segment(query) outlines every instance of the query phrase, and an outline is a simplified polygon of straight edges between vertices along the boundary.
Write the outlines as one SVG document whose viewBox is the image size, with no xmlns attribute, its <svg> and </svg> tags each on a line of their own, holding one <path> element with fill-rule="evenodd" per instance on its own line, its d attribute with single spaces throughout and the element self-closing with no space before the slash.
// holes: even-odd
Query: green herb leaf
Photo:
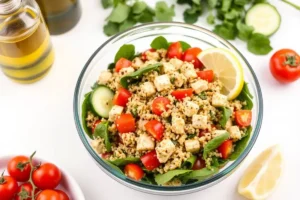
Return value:
<svg viewBox="0 0 300 200">
<path fill-rule="evenodd" d="M 269 53 L 273 48 L 270 45 L 270 41 L 268 37 L 262 34 L 256 33 L 254 33 L 250 38 L 247 44 L 247 47 L 249 51 L 257 55 L 265 55 Z"/>
<path fill-rule="evenodd" d="M 150 46 L 152 47 L 150 48 L 157 49 L 168 49 L 169 45 L 168 41 L 162 36 L 159 36 L 155 38 L 152 42 Z"/>
<path fill-rule="evenodd" d="M 174 15 L 175 17 L 174 6 L 175 5 L 171 5 L 169 8 L 168 5 L 163 1 L 161 1 L 156 3 L 155 12 L 156 19 L 159 21 L 172 21 L 173 17 Z"/>
<path fill-rule="evenodd" d="M 206 19 L 208 24 L 214 24 L 215 22 L 215 17 L 212 13 L 211 11 L 210 13 L 207 17 L 207 19 Z"/>
<path fill-rule="evenodd" d="M 101 2 L 104 9 L 105 7 L 105 9 L 110 7 L 113 6 L 113 0 L 101 0 Z"/>
<path fill-rule="evenodd" d="M 184 21 L 187 23 L 193 24 L 193 23 L 197 22 L 198 18 L 201 14 L 202 13 L 202 9 L 201 5 L 197 5 L 193 4 L 191 8 L 186 9 L 184 13 Z"/>
<path fill-rule="evenodd" d="M 145 176 L 140 180 L 143 182 L 150 184 L 156 185 L 156 183 L 153 175 L 146 174 L 146 176 Z"/>
<path fill-rule="evenodd" d="M 199 94 L 198 95 L 202 100 L 206 100 L 207 98 L 206 92 L 204 91 Z"/>
<path fill-rule="evenodd" d="M 241 14 L 241 12 L 235 9 L 231 9 L 229 12 L 225 13 L 224 18 L 225 16 L 225 20 L 232 20 L 240 18 Z"/>
<path fill-rule="evenodd" d="M 218 0 L 208 0 L 208 5 L 210 9 L 212 9 L 216 7 L 218 3 Z"/>
<path fill-rule="evenodd" d="M 232 1 L 234 0 L 222 0 L 222 8 L 221 8 L 223 12 L 228 12 L 231 7 Z"/>
<path fill-rule="evenodd" d="M 240 39 L 244 41 L 248 41 L 252 34 L 254 30 L 255 29 L 251 26 L 248 26 L 245 24 L 240 21 L 242 20 L 239 20 L 236 25 L 237 27 L 239 40 Z"/>
<path fill-rule="evenodd" d="M 143 12 L 147 8 L 147 4 L 145 2 L 141 1 L 136 1 L 138 2 L 135 2 L 132 8 L 132 12 L 135 14 L 139 14 Z"/>
<path fill-rule="evenodd" d="M 221 109 L 222 113 L 222 117 L 219 122 L 219 123 L 223 129 L 224 127 L 225 129 L 226 124 L 228 120 L 231 116 L 232 112 L 231 113 L 231 109 L 224 107 L 219 108 Z"/>
<path fill-rule="evenodd" d="M 116 7 L 112 10 L 111 14 L 108 16 L 107 20 L 111 22 L 120 23 L 121 23 L 127 19 L 129 15 L 130 11 L 130 7 L 127 5 L 122 3 L 118 3 Z"/>
<path fill-rule="evenodd" d="M 230 155 L 229 160 L 231 160 L 232 161 L 237 159 L 243 152 L 247 146 L 248 144 L 248 142 L 251 137 L 252 128 L 250 125 L 247 129 L 246 133 L 244 134 L 247 135 L 240 140 L 235 143 L 235 145 L 233 153 Z"/>
<path fill-rule="evenodd" d="M 234 0 L 234 4 L 238 6 L 244 6 L 250 2 L 250 0 Z"/>
<path fill-rule="evenodd" d="M 243 102 L 246 102 L 246 105 L 243 105 L 243 109 L 251 110 L 253 108 L 253 104 L 252 99 L 253 97 L 249 90 L 249 89 L 246 82 L 245 81 L 243 88 L 241 92 L 237 98 L 239 100 Z"/>
<path fill-rule="evenodd" d="M 225 159 L 227 160 L 217 157 L 213 156 L 215 157 L 212 157 L 212 161 L 211 166 L 218 168 L 221 168 L 225 166 L 229 161 L 230 160 Z"/>
<path fill-rule="evenodd" d="M 152 11 L 152 8 L 151 10 L 148 6 L 147 9 L 141 13 L 137 15 L 134 15 L 133 18 L 134 19 L 139 22 L 142 23 L 152 22 L 155 20 L 153 19 L 154 15 L 151 11 Z"/>
<path fill-rule="evenodd" d="M 187 43 L 183 41 L 179 41 L 181 45 L 181 47 L 183 52 L 192 47 Z"/>
<path fill-rule="evenodd" d="M 108 36 L 111 36 L 119 32 L 119 24 L 111 22 L 109 22 L 102 28 L 104 29 L 104 33 Z"/>
<path fill-rule="evenodd" d="M 123 23 L 121 23 L 119 27 L 119 31 L 124 31 L 132 27 L 136 24 L 136 22 L 130 19 L 125 20 Z"/>
<path fill-rule="evenodd" d="M 103 139 L 104 139 L 105 146 L 107 151 L 110 152 L 111 152 L 111 144 L 109 138 L 108 126 L 108 122 L 106 121 L 107 122 L 102 122 L 97 125 L 94 132 L 94 138 L 101 137 Z"/>
<path fill-rule="evenodd" d="M 253 4 L 264 3 L 268 2 L 266 1 L 268 0 L 254 0 Z M 283 1 L 284 1 L 285 0 L 283 0 Z"/>
<path fill-rule="evenodd" d="M 82 112 L 81 116 L 83 128 L 87 135 L 92 139 L 93 139 L 92 133 L 90 129 L 90 128 L 87 127 L 86 119 L 88 111 L 91 110 L 90 102 L 90 98 L 91 92 L 90 92 L 85 95 L 85 98 L 82 104 Z"/>
<path fill-rule="evenodd" d="M 184 170 L 179 169 L 175 170 L 169 171 L 163 174 L 159 174 L 155 175 L 155 180 L 158 185 L 161 185 L 166 183 L 174 178 L 174 177 L 185 174 L 192 172 L 192 170 Z"/>
<path fill-rule="evenodd" d="M 197 158 L 197 156 L 193 155 L 187 159 L 182 165 L 182 168 L 188 169 L 192 169 L 192 167 L 193 167 L 195 162 Z"/>
<path fill-rule="evenodd" d="M 109 167 L 115 170 L 121 174 L 125 175 L 124 174 L 123 171 L 118 167 L 115 165 L 111 163 L 107 160 L 105 160 L 103 159 L 104 162 L 108 165 L 109 165 Z"/>
<path fill-rule="evenodd" d="M 118 166 L 122 166 L 132 163 L 136 163 L 140 162 L 140 159 L 135 157 L 129 157 L 122 159 L 118 159 L 111 161 L 109 161 L 110 163 L 115 165 Z"/>
<path fill-rule="evenodd" d="M 214 32 L 218 35 L 224 38 L 224 39 L 231 40 L 235 39 L 237 33 L 236 28 L 232 23 L 228 22 L 223 22 L 223 24 L 215 26 L 214 30 L 212 31 Z"/>
<path fill-rule="evenodd" d="M 192 0 L 193 3 L 197 5 L 200 5 L 201 0 Z"/>
<path fill-rule="evenodd" d="M 115 63 L 121 58 L 125 58 L 129 60 L 130 60 L 134 57 L 135 53 L 135 46 L 131 44 L 124 44 L 124 45 L 120 47 L 120 48 L 116 54 L 115 59 L 114 58 Z"/>
<path fill-rule="evenodd" d="M 188 174 L 185 175 L 180 179 L 185 183 L 190 180 L 195 180 L 200 181 L 205 179 L 215 174 L 219 171 L 219 169 L 215 167 L 211 167 L 211 169 L 205 168 L 199 170 L 195 170 Z"/>
<path fill-rule="evenodd" d="M 216 137 L 211 140 L 204 146 L 203 155 L 203 159 L 206 159 L 208 155 L 208 153 L 214 150 L 220 146 L 225 140 L 229 139 L 230 136 L 229 133 L 226 132 L 226 133 L 220 135 Z"/>
<path fill-rule="evenodd" d="M 113 70 L 115 67 L 115 63 L 110 63 L 107 68 L 109 70 Z"/>
<path fill-rule="evenodd" d="M 150 65 L 149 65 L 145 67 L 141 68 L 136 71 L 131 73 L 124 76 L 120 79 L 120 83 L 124 88 L 128 88 L 128 85 L 132 82 L 140 79 L 143 75 L 144 74 L 154 70 L 157 70 L 163 64 L 159 63 L 154 64 Z"/>
</svg>

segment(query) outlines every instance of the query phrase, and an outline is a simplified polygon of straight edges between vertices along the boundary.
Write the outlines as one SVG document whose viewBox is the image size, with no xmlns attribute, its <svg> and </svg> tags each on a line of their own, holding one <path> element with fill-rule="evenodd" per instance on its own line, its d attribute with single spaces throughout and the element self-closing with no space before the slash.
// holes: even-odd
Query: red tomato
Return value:
<svg viewBox="0 0 300 200">
<path fill-rule="evenodd" d="M 114 105 L 118 105 L 124 107 L 125 107 L 128 101 L 132 94 L 127 90 L 124 88 L 119 88 L 113 99 L 113 103 Z"/>
<path fill-rule="evenodd" d="M 194 170 L 199 170 L 206 167 L 206 166 L 205 162 L 202 158 L 198 157 L 195 162 L 192 168 Z"/>
<path fill-rule="evenodd" d="M 9 174 L 18 181 L 20 182 L 24 182 L 29 180 L 31 168 L 29 162 L 29 158 L 26 156 L 17 156 L 13 158 L 8 162 L 7 169 Z"/>
<path fill-rule="evenodd" d="M 149 49 L 142 53 L 141 58 L 144 62 L 145 61 L 147 60 L 147 56 L 146 52 L 151 51 L 149 52 L 154 52 L 157 50 L 150 48 L 152 49 Z"/>
<path fill-rule="evenodd" d="M 145 128 L 147 132 L 153 136 L 156 140 L 160 141 L 162 139 L 164 131 L 164 127 L 162 123 L 156 120 L 152 120 L 150 121 L 145 124 Z"/>
<path fill-rule="evenodd" d="M 102 154 L 101 153 L 101 158 L 105 159 L 105 160 L 109 159 L 109 157 L 113 154 L 109 152 L 107 152 Z"/>
<path fill-rule="evenodd" d="M 0 194 L 1 200 L 12 200 L 14 196 L 18 189 L 18 184 L 16 180 L 13 177 L 9 176 L 2 176 L 4 175 L 0 176 Z"/>
<path fill-rule="evenodd" d="M 141 180 L 144 175 L 144 173 L 142 169 L 139 165 L 135 164 L 127 164 L 124 169 L 125 175 L 128 177 L 138 181 Z"/>
<path fill-rule="evenodd" d="M 97 125 L 101 123 L 101 120 L 96 120 L 92 126 L 92 132 L 93 134 L 95 130 L 97 126 Z"/>
<path fill-rule="evenodd" d="M 221 154 L 223 159 L 227 159 L 232 152 L 233 148 L 233 144 L 232 140 L 228 140 L 224 141 L 218 148 L 218 150 Z"/>
<path fill-rule="evenodd" d="M 182 55 L 182 48 L 180 42 L 175 42 L 173 43 L 172 43 L 169 47 L 167 51 L 167 56 L 169 59 L 174 58 L 181 59 Z"/>
<path fill-rule="evenodd" d="M 119 72 L 122 68 L 126 68 L 131 66 L 132 64 L 132 62 L 131 61 L 124 58 L 120 58 L 117 62 L 115 68 L 116 72 Z"/>
<path fill-rule="evenodd" d="M 31 200 L 32 198 L 32 188 L 33 190 L 31 183 L 27 182 L 28 183 L 23 183 L 23 184 L 19 186 L 16 197 L 15 196 L 15 200 Z M 36 195 L 39 191 L 39 189 L 35 189 L 35 193 Z"/>
<path fill-rule="evenodd" d="M 275 79 L 276 79 L 280 82 L 285 83 L 289 83 L 297 80 L 300 76 L 300 56 L 294 51 L 290 49 L 282 49 L 273 54 L 273 55 L 270 60 L 270 68 L 271 72 Z"/>
<path fill-rule="evenodd" d="M 214 74 L 213 70 L 204 70 L 206 71 L 201 71 L 197 72 L 198 77 L 200 77 L 200 78 L 209 82 L 213 82 L 214 78 Z"/>
<path fill-rule="evenodd" d="M 134 117 L 130 114 L 122 114 L 118 117 L 117 118 L 115 122 L 117 127 L 117 128 L 120 133 L 123 133 L 134 132 L 136 127 L 135 126 L 135 121 Z"/>
<path fill-rule="evenodd" d="M 203 66 L 203 65 L 197 57 L 202 51 L 200 48 L 194 47 L 195 48 L 190 48 L 186 50 L 183 54 L 182 59 L 183 61 L 192 62 L 194 66 L 194 68 L 202 68 Z"/>
<path fill-rule="evenodd" d="M 59 195 L 59 199 L 62 200 L 69 200 L 70 199 L 66 193 L 60 190 L 55 190 L 58 194 Z"/>
<path fill-rule="evenodd" d="M 181 100 L 187 97 L 188 97 L 192 96 L 193 92 L 193 89 L 191 88 L 187 89 L 181 89 L 175 90 L 170 94 L 173 96 L 178 100 Z"/>
<path fill-rule="evenodd" d="M 141 161 L 146 168 L 148 170 L 152 170 L 158 167 L 159 165 L 160 167 L 160 163 L 158 159 L 157 160 L 157 155 L 155 150 L 152 151 L 147 153 L 141 157 Z"/>
<path fill-rule="evenodd" d="M 158 97 L 156 98 L 155 98 L 152 104 L 152 112 L 155 114 L 160 116 L 163 112 L 168 110 L 169 109 L 168 106 L 171 103 L 169 99 L 165 97 Z"/>
<path fill-rule="evenodd" d="M 235 119 L 237 124 L 242 127 L 245 127 L 250 125 L 252 120 L 252 111 L 250 110 L 240 110 L 235 112 Z"/>
<path fill-rule="evenodd" d="M 44 163 L 37 169 L 33 172 L 33 176 L 32 176 L 34 184 L 40 189 L 44 190 L 48 189 L 52 189 L 56 188 L 59 184 L 61 180 L 61 173 L 58 167 L 55 165 L 51 163 Z"/>
<path fill-rule="evenodd" d="M 48 190 L 44 190 L 40 193 L 39 194 L 36 199 L 37 200 L 61 200 L 61 198 L 58 192 L 54 190 L 50 190 L 46 189 Z"/>
</svg>

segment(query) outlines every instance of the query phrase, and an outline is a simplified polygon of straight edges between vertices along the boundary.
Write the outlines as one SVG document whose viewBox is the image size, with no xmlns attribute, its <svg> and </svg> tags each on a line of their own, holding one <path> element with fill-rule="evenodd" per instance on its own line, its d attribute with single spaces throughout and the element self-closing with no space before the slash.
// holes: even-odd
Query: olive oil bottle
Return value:
<svg viewBox="0 0 300 200">
<path fill-rule="evenodd" d="M 54 61 L 54 53 L 50 39 L 50 36 L 38 6 L 34 0 L 0 0 L 0 67 L 5 75 L 14 81 L 21 83 L 32 83 L 37 81 L 44 77 L 49 71 Z"/>
<path fill-rule="evenodd" d="M 51 34 L 55 35 L 57 34 L 61 34 L 68 31 L 74 27 L 78 22 L 80 20 L 81 14 L 81 9 L 79 0 L 36 0 L 40 7 L 43 14 L 45 20 L 48 26 L 50 33 Z"/>
</svg>

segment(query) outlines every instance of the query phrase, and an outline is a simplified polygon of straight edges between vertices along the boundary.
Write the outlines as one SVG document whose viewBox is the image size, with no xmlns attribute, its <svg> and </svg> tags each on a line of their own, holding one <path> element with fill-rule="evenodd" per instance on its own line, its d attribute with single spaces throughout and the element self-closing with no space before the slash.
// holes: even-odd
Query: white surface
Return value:
<svg viewBox="0 0 300 200">
<path fill-rule="evenodd" d="M 243 200 L 236 192 L 236 186 L 246 166 L 258 153 L 272 144 L 277 143 L 281 145 L 285 155 L 285 171 L 281 184 L 270 199 L 275 200 L 287 199 L 291 200 L 298 199 L 300 162 L 299 155 L 299 148 L 300 133 L 299 129 L 300 93 L 300 81 L 287 85 L 281 85 L 275 81 L 269 71 L 268 65 L 271 54 L 264 56 L 256 56 L 248 52 L 244 42 L 236 41 L 232 42 L 246 57 L 256 72 L 262 88 L 264 101 L 264 114 L 263 125 L 258 140 L 250 154 L 238 170 L 223 182 L 207 190 L 188 195 L 172 197 L 160 197 L 142 193 L 126 188 L 108 177 L 98 168 L 81 143 L 74 124 L 72 106 L 73 108 L 73 94 L 76 82 L 80 72 L 85 63 L 94 50 L 107 39 L 102 32 L 105 17 L 109 14 L 109 10 L 104 11 L 101 7 L 100 0 L 82 0 L 83 8 L 83 16 L 78 26 L 70 32 L 52 38 L 56 53 L 56 62 L 50 73 L 40 82 L 30 85 L 21 85 L 11 82 L 0 72 L 0 123 L 1 127 L 0 140 L 0 157 L 9 154 L 30 154 L 37 149 L 37 156 L 52 161 L 70 172 L 82 188 L 87 200 L 99 200 L 116 199 L 128 200 L 137 199 L 150 200 L 154 198 L 158 200 L 169 199 L 175 200 L 194 199 L 208 199 Z M 300 18 L 300 11 L 293 8 L 277 0 L 269 1 L 277 6 L 282 17 L 282 24 L 278 32 L 271 38 L 274 51 L 283 48 L 292 48 L 300 53 L 300 28 L 299 24 Z M 182 21 L 182 12 L 185 6 L 177 6 L 177 12 L 176 20 Z M 210 29 L 203 17 L 197 24 Z M 154 1 L 150 3 L 154 6 Z"/>
</svg>

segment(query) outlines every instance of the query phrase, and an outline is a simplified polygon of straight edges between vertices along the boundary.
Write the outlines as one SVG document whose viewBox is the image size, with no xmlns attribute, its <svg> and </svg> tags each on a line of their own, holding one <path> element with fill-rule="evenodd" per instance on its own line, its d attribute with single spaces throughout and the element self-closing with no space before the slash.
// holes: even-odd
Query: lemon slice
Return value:
<svg viewBox="0 0 300 200">
<path fill-rule="evenodd" d="M 238 187 L 238 192 L 245 197 L 249 199 L 256 200 L 262 200 L 267 198 L 271 194 L 278 183 L 282 173 L 282 166 L 283 160 L 282 156 L 281 151 L 278 145 L 270 147 L 261 153 L 247 169 L 244 175 L 240 181 Z"/>
<path fill-rule="evenodd" d="M 223 87 L 221 91 L 222 94 L 227 96 L 228 100 L 231 100 L 237 97 L 240 93 L 243 87 L 244 81 L 243 69 L 238 59 L 234 55 L 234 54 L 227 50 L 219 48 L 212 48 L 203 51 L 198 55 L 198 59 L 203 63 L 206 69 L 210 69 L 214 71 L 215 76 L 223 83 Z"/>
</svg>

